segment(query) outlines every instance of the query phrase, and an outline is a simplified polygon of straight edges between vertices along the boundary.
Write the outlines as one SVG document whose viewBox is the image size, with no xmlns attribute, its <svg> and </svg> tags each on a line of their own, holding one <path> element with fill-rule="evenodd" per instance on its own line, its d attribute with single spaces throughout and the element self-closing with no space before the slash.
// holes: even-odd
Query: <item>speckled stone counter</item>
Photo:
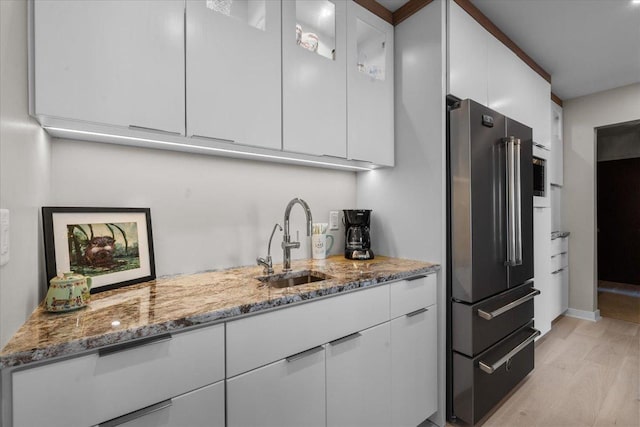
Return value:
<svg viewBox="0 0 640 427">
<path fill-rule="evenodd" d="M 255 278 L 263 275 L 262 267 L 244 267 L 186 275 L 163 277 L 156 280 L 92 295 L 90 306 L 66 313 L 49 313 L 40 305 L 26 322 L 0 352 L 0 368 L 12 367 L 61 356 L 71 355 L 113 344 L 167 332 L 177 332 L 184 328 L 216 322 L 247 314 L 413 276 L 438 271 L 439 265 L 417 261 L 380 256 L 368 261 L 351 261 L 339 255 L 321 261 L 311 260 L 293 261 L 292 270 L 310 269 L 329 275 L 330 279 L 288 288 L 277 289 L 266 286 Z M 275 265 L 276 274 L 281 271 L 281 265 Z"/>
</svg>

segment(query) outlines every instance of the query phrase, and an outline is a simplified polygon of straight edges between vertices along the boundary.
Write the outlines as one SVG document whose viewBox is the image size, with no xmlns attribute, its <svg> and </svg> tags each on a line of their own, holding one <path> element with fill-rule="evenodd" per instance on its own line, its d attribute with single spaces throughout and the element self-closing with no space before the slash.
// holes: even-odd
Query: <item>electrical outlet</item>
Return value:
<svg viewBox="0 0 640 427">
<path fill-rule="evenodd" d="M 9 260 L 9 232 L 10 228 L 9 217 L 9 209 L 0 209 L 0 266 L 7 264 Z"/>
<path fill-rule="evenodd" d="M 339 228 L 339 211 L 330 211 L 329 220 L 329 229 L 332 230 L 338 230 Z"/>
</svg>

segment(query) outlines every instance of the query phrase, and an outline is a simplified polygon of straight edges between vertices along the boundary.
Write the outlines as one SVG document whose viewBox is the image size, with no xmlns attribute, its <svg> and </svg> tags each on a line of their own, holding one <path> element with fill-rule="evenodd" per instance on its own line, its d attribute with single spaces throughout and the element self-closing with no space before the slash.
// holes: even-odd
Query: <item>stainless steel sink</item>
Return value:
<svg viewBox="0 0 640 427">
<path fill-rule="evenodd" d="M 284 288 L 321 281 L 332 278 L 332 277 L 320 272 L 308 270 L 302 270 L 300 271 L 294 271 L 286 273 L 277 274 L 266 276 L 257 277 L 257 279 L 266 285 L 275 288 Z"/>
</svg>

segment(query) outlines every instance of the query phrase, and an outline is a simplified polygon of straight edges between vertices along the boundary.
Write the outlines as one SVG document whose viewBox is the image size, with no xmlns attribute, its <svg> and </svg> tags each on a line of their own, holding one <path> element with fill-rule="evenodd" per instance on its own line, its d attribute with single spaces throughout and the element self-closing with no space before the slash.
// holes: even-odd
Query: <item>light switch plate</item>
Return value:
<svg viewBox="0 0 640 427">
<path fill-rule="evenodd" d="M 0 209 L 0 266 L 7 264 L 9 260 L 9 251 L 10 247 L 9 242 L 9 232 L 10 228 L 9 215 L 9 209 Z"/>
<path fill-rule="evenodd" d="M 339 228 L 339 211 L 330 211 L 329 220 L 329 229 L 332 230 L 338 230 Z"/>
</svg>

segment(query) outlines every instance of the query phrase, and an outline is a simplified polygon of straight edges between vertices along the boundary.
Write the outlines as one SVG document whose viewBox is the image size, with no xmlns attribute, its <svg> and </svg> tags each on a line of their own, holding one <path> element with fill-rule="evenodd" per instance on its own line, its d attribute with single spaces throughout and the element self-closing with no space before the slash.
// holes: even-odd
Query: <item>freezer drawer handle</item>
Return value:
<svg viewBox="0 0 640 427">
<path fill-rule="evenodd" d="M 542 333 L 538 330 L 534 329 L 533 333 L 521 343 L 500 359 L 492 365 L 489 365 L 482 361 L 479 362 L 480 369 L 488 374 L 492 374 L 504 364 L 506 363 L 518 353 L 521 351 L 537 337 Z"/>
<path fill-rule="evenodd" d="M 486 320 L 490 320 L 520 305 L 534 298 L 535 296 L 540 294 L 540 291 L 532 287 L 532 292 L 497 309 L 493 311 L 489 312 L 479 309 L 477 311 L 478 315 L 482 318 Z"/>
<path fill-rule="evenodd" d="M 103 423 L 98 425 L 101 427 L 115 427 L 127 423 L 136 419 L 141 418 L 150 414 L 154 412 L 160 411 L 168 408 L 172 406 L 172 399 L 169 399 L 150 406 L 128 414 L 122 416 Z"/>
</svg>

